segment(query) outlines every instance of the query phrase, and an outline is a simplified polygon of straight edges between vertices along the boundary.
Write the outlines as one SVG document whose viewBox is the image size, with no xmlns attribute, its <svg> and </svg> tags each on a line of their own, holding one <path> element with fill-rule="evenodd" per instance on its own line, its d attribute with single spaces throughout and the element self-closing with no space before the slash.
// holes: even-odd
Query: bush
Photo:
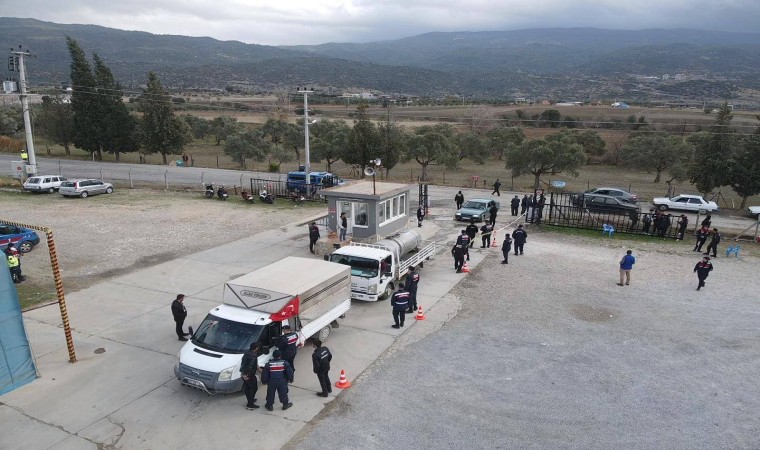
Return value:
<svg viewBox="0 0 760 450">
<path fill-rule="evenodd" d="M 280 169 L 280 165 L 281 164 L 277 163 L 270 162 L 268 165 L 268 171 L 271 173 L 278 173 Z"/>
</svg>

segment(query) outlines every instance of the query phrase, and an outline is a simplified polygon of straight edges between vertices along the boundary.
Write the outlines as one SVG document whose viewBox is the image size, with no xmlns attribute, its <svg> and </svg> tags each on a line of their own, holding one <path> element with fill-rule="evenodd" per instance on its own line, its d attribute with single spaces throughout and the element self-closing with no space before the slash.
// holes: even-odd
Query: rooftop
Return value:
<svg viewBox="0 0 760 450">
<path fill-rule="evenodd" d="M 338 196 L 343 195 L 365 197 L 380 197 L 401 191 L 411 190 L 411 185 L 401 183 L 379 182 L 375 182 L 374 194 L 373 191 L 373 183 L 370 181 L 354 181 L 341 186 L 319 190 L 319 195 Z"/>
</svg>

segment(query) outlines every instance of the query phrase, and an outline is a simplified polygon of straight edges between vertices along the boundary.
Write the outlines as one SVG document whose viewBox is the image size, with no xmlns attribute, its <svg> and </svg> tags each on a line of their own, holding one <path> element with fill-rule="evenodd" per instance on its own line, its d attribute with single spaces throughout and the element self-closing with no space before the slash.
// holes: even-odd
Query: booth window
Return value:
<svg viewBox="0 0 760 450">
<path fill-rule="evenodd" d="M 367 203 L 354 203 L 354 211 L 355 213 L 353 217 L 354 220 L 353 223 L 354 226 L 363 227 L 368 227 L 368 208 Z"/>
<path fill-rule="evenodd" d="M 380 226 L 381 226 L 398 219 L 406 216 L 406 194 L 401 194 L 401 195 L 390 198 L 378 203 L 378 221 Z"/>
</svg>

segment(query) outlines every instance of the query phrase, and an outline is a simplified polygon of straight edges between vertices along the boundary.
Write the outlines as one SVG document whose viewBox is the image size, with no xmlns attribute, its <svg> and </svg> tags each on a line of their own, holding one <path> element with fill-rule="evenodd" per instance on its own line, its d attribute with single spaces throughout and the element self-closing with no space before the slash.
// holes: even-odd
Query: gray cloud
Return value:
<svg viewBox="0 0 760 450">
<path fill-rule="evenodd" d="M 760 0 L 573 0 L 458 0 L 223 0 L 215 2 L 195 0 L 123 0 L 119 2 L 96 0 L 28 0 L 18 15 L 57 23 L 87 23 L 122 29 L 146 31 L 153 33 L 201 36 L 269 45 L 314 44 L 329 42 L 366 42 L 376 40 L 395 39 L 435 31 L 469 31 L 504 30 L 549 27 L 590 27 L 616 29 L 681 28 L 750 32 L 757 32 L 757 20 L 760 16 Z"/>
</svg>

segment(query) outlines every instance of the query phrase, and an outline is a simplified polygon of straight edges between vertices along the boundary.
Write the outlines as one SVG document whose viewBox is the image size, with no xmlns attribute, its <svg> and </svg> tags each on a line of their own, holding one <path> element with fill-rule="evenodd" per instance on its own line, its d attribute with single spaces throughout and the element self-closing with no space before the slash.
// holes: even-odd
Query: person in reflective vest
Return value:
<svg viewBox="0 0 760 450">
<path fill-rule="evenodd" d="M 14 283 L 18 283 L 22 281 L 22 279 L 19 262 L 19 258 L 15 255 L 9 254 L 7 257 L 7 262 L 11 277 Z"/>
<path fill-rule="evenodd" d="M 291 330 L 289 325 L 285 324 L 282 328 L 283 334 L 278 342 L 276 346 L 282 353 L 283 359 L 289 363 L 295 372 L 294 361 L 297 353 L 298 337 L 298 333 Z"/>
<path fill-rule="evenodd" d="M 273 407 L 275 393 L 277 393 L 283 406 L 283 411 L 293 406 L 293 403 L 289 401 L 288 394 L 288 382 L 293 382 L 293 368 L 288 362 L 282 359 L 282 354 L 280 350 L 273 351 L 273 357 L 264 367 L 262 371 L 261 378 L 262 384 L 267 385 L 267 391 L 265 407 L 267 410 L 272 411 Z"/>
<path fill-rule="evenodd" d="M 27 151 L 23 151 L 20 156 L 21 156 L 21 158 L 24 162 L 28 162 L 28 153 Z"/>
<path fill-rule="evenodd" d="M 418 284 L 420 280 L 420 276 L 417 272 L 415 267 L 411 266 L 409 269 L 409 273 L 407 277 L 406 284 L 407 284 L 410 297 L 409 310 L 408 308 L 407 313 L 414 313 L 417 308 L 417 290 Z"/>
<path fill-rule="evenodd" d="M 410 293 L 405 290 L 405 285 L 402 283 L 399 284 L 399 289 L 393 296 L 391 300 L 393 318 L 395 323 L 392 327 L 393 328 L 397 329 L 404 326 L 405 314 L 409 306 L 410 298 Z"/>
</svg>

